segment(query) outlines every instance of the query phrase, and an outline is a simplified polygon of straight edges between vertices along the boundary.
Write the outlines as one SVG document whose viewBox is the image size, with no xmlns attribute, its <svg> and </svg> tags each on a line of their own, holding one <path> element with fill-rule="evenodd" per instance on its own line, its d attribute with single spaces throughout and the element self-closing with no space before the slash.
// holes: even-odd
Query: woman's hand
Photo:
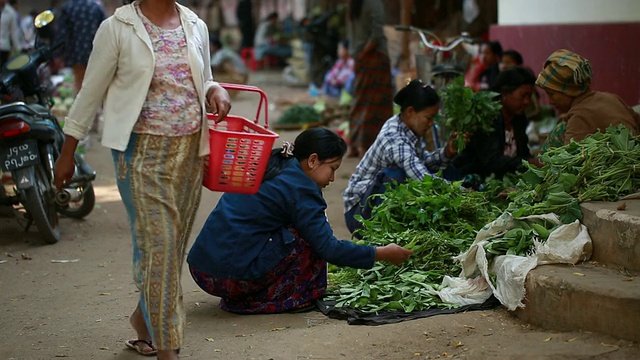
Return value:
<svg viewBox="0 0 640 360">
<path fill-rule="evenodd" d="M 226 89 L 224 89 L 221 85 L 217 84 L 210 88 L 207 94 L 207 110 L 210 112 L 218 115 L 217 122 L 222 121 L 228 114 L 231 108 L 231 104 L 230 97 Z"/>
<path fill-rule="evenodd" d="M 406 261 L 413 253 L 412 251 L 395 244 L 391 244 L 384 246 L 376 248 L 376 261 L 385 260 L 390 262 L 395 265 L 400 265 Z"/>
<path fill-rule="evenodd" d="M 458 132 L 455 132 L 451 133 L 447 141 L 447 143 L 445 149 L 445 156 L 447 156 L 447 158 L 452 158 L 457 155 L 457 148 L 456 139 L 458 135 Z M 469 133 L 465 131 L 464 136 L 464 142 L 466 145 L 469 141 Z"/>
<path fill-rule="evenodd" d="M 79 140 L 69 136 L 66 136 L 61 153 L 55 163 L 54 170 L 54 177 L 55 187 L 59 190 L 69 183 L 75 171 L 75 151 Z"/>
</svg>

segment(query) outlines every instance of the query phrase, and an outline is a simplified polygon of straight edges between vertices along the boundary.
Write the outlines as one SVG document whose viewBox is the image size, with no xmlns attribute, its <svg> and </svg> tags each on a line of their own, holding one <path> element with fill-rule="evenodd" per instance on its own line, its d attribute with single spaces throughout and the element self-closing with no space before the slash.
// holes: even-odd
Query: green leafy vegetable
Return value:
<svg viewBox="0 0 640 360">
<path fill-rule="evenodd" d="M 365 225 L 360 233 L 363 239 L 358 242 L 379 246 L 394 243 L 412 250 L 414 254 L 411 259 L 400 267 L 377 263 L 371 270 L 357 270 L 349 268 L 333 268 L 329 275 L 328 299 L 336 301 L 336 306 L 353 308 L 374 313 L 383 310 L 413 311 L 437 307 L 448 308 L 453 305 L 443 303 L 436 294 L 444 276 L 459 273 L 461 269 L 452 257 L 466 250 L 474 240 L 476 231 L 501 213 L 502 209 L 490 203 L 485 192 L 466 192 L 458 183 L 452 184 L 441 179 L 428 176 L 421 181 L 410 181 L 393 188 L 389 187 L 381 196 L 383 200 L 374 210 L 370 220 L 358 219 Z"/>
<path fill-rule="evenodd" d="M 278 124 L 288 125 L 303 124 L 312 123 L 321 121 L 322 117 L 320 113 L 315 110 L 314 106 L 306 104 L 297 104 L 291 106 L 284 111 L 278 120 Z"/>
<path fill-rule="evenodd" d="M 498 93 L 487 91 L 481 91 L 474 93 L 470 87 L 464 86 L 464 81 L 463 77 L 459 77 L 439 92 L 444 102 L 441 117 L 437 120 L 450 133 L 457 132 L 456 140 L 456 147 L 459 154 L 464 149 L 465 145 L 464 135 L 466 132 L 471 133 L 475 133 L 480 131 L 491 132 L 494 121 L 503 105 L 498 101 L 494 100 Z"/>
<path fill-rule="evenodd" d="M 510 203 L 507 210 L 517 217 L 536 214 L 557 213 L 565 224 L 582 219 L 581 202 L 598 200 L 613 201 L 640 188 L 640 166 L 637 161 L 640 157 L 640 143 L 630 130 L 621 125 L 617 127 L 610 127 L 603 133 L 599 132 L 591 135 L 580 142 L 573 141 L 569 144 L 556 148 L 550 149 L 540 157 L 544 167 L 539 168 L 524 162 L 528 169 L 521 177 L 522 178 L 511 191 L 509 195 Z"/>
</svg>

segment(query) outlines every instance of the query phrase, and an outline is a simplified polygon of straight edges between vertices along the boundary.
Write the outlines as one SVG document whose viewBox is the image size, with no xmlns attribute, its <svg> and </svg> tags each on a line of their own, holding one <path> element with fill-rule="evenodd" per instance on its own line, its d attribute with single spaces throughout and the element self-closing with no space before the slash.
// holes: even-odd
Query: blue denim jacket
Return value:
<svg viewBox="0 0 640 360">
<path fill-rule="evenodd" d="M 337 240 L 334 235 L 325 213 L 327 207 L 320 188 L 303 171 L 298 161 L 291 159 L 280 174 L 262 184 L 258 193 L 252 195 L 225 193 L 209 216 L 188 255 L 187 261 L 193 268 L 213 276 L 247 280 L 258 278 L 268 272 L 290 253 L 295 239 L 289 228 L 296 229 L 300 237 L 306 240 L 319 256 L 332 264 L 360 268 L 372 268 L 375 257 L 375 247 L 357 245 L 348 240 Z"/>
</svg>

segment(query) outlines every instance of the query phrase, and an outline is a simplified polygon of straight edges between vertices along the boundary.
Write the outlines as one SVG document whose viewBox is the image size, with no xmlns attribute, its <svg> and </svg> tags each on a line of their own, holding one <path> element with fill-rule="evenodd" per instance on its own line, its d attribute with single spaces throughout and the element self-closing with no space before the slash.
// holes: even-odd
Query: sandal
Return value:
<svg viewBox="0 0 640 360">
<path fill-rule="evenodd" d="M 125 345 L 130 349 L 135 350 L 139 354 L 145 356 L 155 356 L 157 353 L 157 349 L 153 346 L 152 341 L 148 340 L 140 339 L 132 339 L 125 342 Z M 147 345 L 150 350 L 143 350 L 142 344 Z"/>
</svg>

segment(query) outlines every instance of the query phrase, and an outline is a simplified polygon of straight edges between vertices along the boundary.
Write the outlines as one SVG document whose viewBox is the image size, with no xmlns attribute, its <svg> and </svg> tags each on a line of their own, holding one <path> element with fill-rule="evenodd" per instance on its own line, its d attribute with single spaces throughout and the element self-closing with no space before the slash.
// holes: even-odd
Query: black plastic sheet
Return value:
<svg viewBox="0 0 640 360">
<path fill-rule="evenodd" d="M 395 311 L 384 311 L 377 314 L 367 313 L 354 309 L 336 308 L 335 301 L 323 300 L 317 300 L 317 308 L 326 316 L 333 319 L 346 320 L 349 325 L 364 325 L 375 326 L 387 324 L 398 323 L 404 321 L 418 319 L 438 315 L 451 314 L 469 311 L 494 309 L 501 304 L 495 297 L 492 296 L 481 304 L 477 304 L 467 305 L 451 309 L 441 309 L 437 308 L 411 312 Z"/>
</svg>

